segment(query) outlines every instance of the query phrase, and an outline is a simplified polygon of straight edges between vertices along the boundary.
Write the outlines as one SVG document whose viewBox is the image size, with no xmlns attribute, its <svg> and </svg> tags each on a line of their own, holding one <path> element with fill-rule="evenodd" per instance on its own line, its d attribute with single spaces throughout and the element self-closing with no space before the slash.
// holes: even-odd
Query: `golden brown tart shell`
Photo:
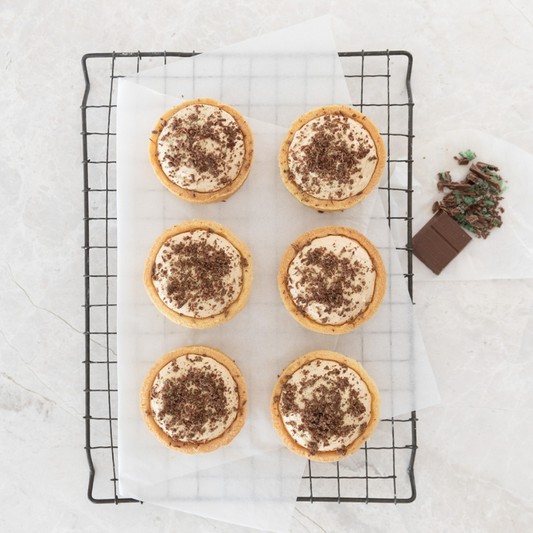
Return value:
<svg viewBox="0 0 533 533">
<path fill-rule="evenodd" d="M 331 462 L 340 460 L 354 453 L 368 440 L 378 424 L 380 408 L 380 394 L 374 382 L 359 363 L 350 358 L 335 352 L 321 350 L 305 354 L 288 365 L 280 376 L 274 388 L 271 400 L 271 412 L 274 426 L 284 445 L 293 452 L 316 462 Z M 346 453 L 342 454 L 336 451 L 327 451 L 312 453 L 306 448 L 296 443 L 287 430 L 284 423 L 280 412 L 279 405 L 283 386 L 299 368 L 317 359 L 336 362 L 347 366 L 358 374 L 366 385 L 371 395 L 371 415 L 366 428 L 356 439 L 345 448 Z"/>
<path fill-rule="evenodd" d="M 141 390 L 140 403 L 143 418 L 148 428 L 157 439 L 167 447 L 182 453 L 191 454 L 207 453 L 229 444 L 236 436 L 244 425 L 247 413 L 247 391 L 244 379 L 236 363 L 219 350 L 204 346 L 188 346 L 170 352 L 161 357 L 152 367 L 144 379 Z M 196 444 L 173 440 L 170 436 L 166 434 L 156 422 L 153 416 L 150 401 L 150 393 L 154 382 L 160 370 L 173 360 L 189 354 L 194 355 L 202 355 L 213 359 L 228 369 L 238 388 L 239 404 L 236 418 L 222 435 L 204 443 Z"/>
<path fill-rule="evenodd" d="M 204 329 L 221 324 L 230 320 L 245 307 L 251 290 L 253 275 L 253 266 L 251 254 L 245 244 L 236 237 L 228 228 L 209 220 L 196 219 L 173 226 L 165 231 L 157 238 L 148 255 L 145 266 L 143 279 L 146 290 L 152 301 L 161 313 L 174 322 L 186 327 L 198 329 Z M 195 229 L 210 230 L 228 241 L 237 249 L 241 256 L 242 274 L 243 275 L 241 292 L 235 301 L 227 307 L 224 312 L 210 317 L 198 318 L 186 316 L 168 307 L 161 299 L 152 280 L 152 269 L 160 249 L 167 240 L 176 235 L 190 231 Z"/>
<path fill-rule="evenodd" d="M 353 229 L 340 226 L 326 226 L 304 233 L 293 242 L 287 249 L 282 259 L 278 275 L 278 286 L 284 305 L 291 314 L 300 324 L 313 331 L 326 334 L 339 335 L 351 331 L 360 326 L 372 317 L 377 311 L 383 299 L 386 289 L 386 273 L 382 258 L 377 249 L 365 236 Z M 319 323 L 309 317 L 296 306 L 290 294 L 287 284 L 289 267 L 298 253 L 309 241 L 332 235 L 338 235 L 347 237 L 359 243 L 367 252 L 373 262 L 376 272 L 374 291 L 372 300 L 366 309 L 354 319 L 338 325 L 324 324 Z"/>
<path fill-rule="evenodd" d="M 293 123 L 282 143 L 279 154 L 279 165 L 283 181 L 286 187 L 293 196 L 305 205 L 319 211 L 340 211 L 350 208 L 368 196 L 378 184 L 386 164 L 386 152 L 383 140 L 377 128 L 368 117 L 350 107 L 334 105 L 321 107 L 304 114 Z M 360 193 L 341 200 L 320 199 L 312 196 L 300 188 L 290 177 L 288 159 L 290 146 L 297 131 L 310 121 L 328 114 L 343 115 L 357 121 L 366 129 L 373 141 L 376 149 L 377 163 L 369 183 Z"/>
<path fill-rule="evenodd" d="M 181 198 L 192 203 L 207 204 L 223 201 L 233 195 L 245 182 L 249 174 L 253 160 L 254 151 L 253 134 L 246 121 L 238 111 L 227 105 L 212 99 L 202 98 L 187 101 L 165 112 L 159 119 L 151 133 L 149 144 L 149 152 L 150 162 L 158 178 L 169 191 Z M 197 104 L 208 105 L 217 107 L 231 115 L 242 131 L 245 151 L 244 158 L 239 174 L 230 184 L 216 191 L 204 192 L 193 191 L 181 187 L 168 178 L 161 166 L 158 157 L 158 144 L 159 136 L 170 118 L 177 112 L 186 107 Z"/>
</svg>

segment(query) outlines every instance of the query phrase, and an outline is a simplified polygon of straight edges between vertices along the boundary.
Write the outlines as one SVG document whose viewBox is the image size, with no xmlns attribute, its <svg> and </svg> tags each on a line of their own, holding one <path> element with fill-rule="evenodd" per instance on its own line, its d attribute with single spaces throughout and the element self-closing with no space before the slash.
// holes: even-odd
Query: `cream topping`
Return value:
<svg viewBox="0 0 533 533">
<path fill-rule="evenodd" d="M 330 200 L 342 200 L 357 195 L 368 185 L 377 163 L 376 149 L 370 134 L 358 121 L 340 114 L 328 114 L 311 120 L 296 132 L 289 149 L 288 160 L 291 178 L 304 191 L 315 198 Z"/>
<path fill-rule="evenodd" d="M 289 266 L 287 285 L 291 297 L 297 308 L 314 321 L 322 324 L 339 325 L 354 319 L 367 308 L 373 296 L 376 274 L 374 265 L 367 251 L 356 241 L 344 236 L 331 235 L 325 237 L 317 238 L 310 242 L 300 250 Z"/>
<path fill-rule="evenodd" d="M 303 366 L 295 372 L 283 386 L 279 405 L 282 419 L 287 430 L 296 443 L 310 450 L 312 453 L 335 450 L 342 454 L 345 447 L 352 443 L 366 428 L 371 415 L 371 395 L 365 383 L 355 371 L 345 365 L 327 360 L 316 360 Z"/>
<path fill-rule="evenodd" d="M 164 304 L 182 315 L 198 318 L 210 317 L 224 312 L 238 297 L 241 291 L 243 282 L 242 262 L 244 261 L 236 248 L 225 238 L 208 230 L 199 229 L 183 233 L 172 237 L 161 246 L 152 269 L 152 278 L 154 286 Z"/>
<path fill-rule="evenodd" d="M 173 439 L 189 443 L 199 443 L 211 440 L 223 434 L 236 418 L 239 401 L 238 388 L 232 376 L 226 367 L 208 356 L 190 354 L 173 360 L 160 370 L 151 389 L 150 404 L 154 419 L 161 429 Z"/>
<path fill-rule="evenodd" d="M 194 104 L 181 109 L 171 117 L 159 136 L 158 143 L 158 157 L 161 167 L 168 178 L 179 186 L 192 191 L 203 192 L 216 191 L 230 184 L 238 175 L 243 164 L 245 151 L 243 134 L 235 119 L 228 113 L 217 107 L 203 104 Z"/>
</svg>

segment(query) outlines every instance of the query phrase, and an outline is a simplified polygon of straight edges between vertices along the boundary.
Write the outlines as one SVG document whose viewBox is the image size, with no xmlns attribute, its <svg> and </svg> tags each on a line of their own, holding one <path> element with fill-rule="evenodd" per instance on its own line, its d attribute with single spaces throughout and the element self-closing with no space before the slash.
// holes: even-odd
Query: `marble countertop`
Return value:
<svg viewBox="0 0 533 533">
<path fill-rule="evenodd" d="M 413 88 L 415 104 L 415 160 L 425 156 L 424 145 L 443 131 L 470 127 L 495 135 L 533 154 L 533 5 L 528 0 L 449 2 L 403 0 L 395 2 L 323 1 L 168 1 L 154 3 L 90 0 L 82 3 L 58 0 L 27 2 L 4 0 L 0 9 L 0 43 L 3 73 L 0 88 L 1 149 L 0 272 L 0 477 L 1 521 L 2 531 L 152 531 L 253 531 L 149 505 L 93 505 L 86 499 L 88 468 L 84 451 L 84 389 L 83 226 L 80 105 L 84 87 L 80 59 L 84 53 L 113 51 L 210 50 L 328 13 L 335 15 L 332 25 L 339 50 L 405 49 L 414 55 Z M 297 504 L 290 532 L 469 532 L 528 532 L 533 524 L 533 459 L 531 454 L 533 387 L 533 281 L 516 280 L 464 282 L 414 282 L 417 313 L 422 331 L 434 332 L 425 341 L 443 399 L 442 404 L 418 412 L 417 499 L 412 505 Z M 457 345 L 454 330 L 468 331 L 470 343 Z"/>
</svg>

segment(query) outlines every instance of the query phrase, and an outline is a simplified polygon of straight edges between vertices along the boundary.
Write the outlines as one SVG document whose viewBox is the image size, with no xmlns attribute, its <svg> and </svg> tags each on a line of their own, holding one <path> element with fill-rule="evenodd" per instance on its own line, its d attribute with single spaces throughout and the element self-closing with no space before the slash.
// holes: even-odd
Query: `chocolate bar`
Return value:
<svg viewBox="0 0 533 533">
<path fill-rule="evenodd" d="M 472 237 L 466 233 L 458 223 L 442 210 L 439 210 L 429 221 L 413 238 L 412 243 L 414 255 L 436 274 L 440 274 L 445 267 L 457 256 L 472 239 Z"/>
</svg>

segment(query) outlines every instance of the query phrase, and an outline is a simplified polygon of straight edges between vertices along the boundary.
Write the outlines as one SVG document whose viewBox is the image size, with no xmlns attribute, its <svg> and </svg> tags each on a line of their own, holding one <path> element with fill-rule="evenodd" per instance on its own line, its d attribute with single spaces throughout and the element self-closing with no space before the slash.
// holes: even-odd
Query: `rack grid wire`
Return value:
<svg viewBox="0 0 533 533">
<path fill-rule="evenodd" d="M 116 163 L 114 139 L 116 135 L 116 79 L 167 63 L 167 58 L 192 57 L 196 52 L 139 52 L 122 53 L 95 53 L 83 55 L 82 61 L 85 89 L 81 106 L 83 165 L 85 282 L 85 405 L 86 453 L 89 466 L 88 499 L 97 504 L 139 502 L 135 499 L 119 497 L 118 490 L 117 453 L 117 425 L 116 288 L 117 267 L 116 214 Z M 380 186 L 386 198 L 385 209 L 390 224 L 393 219 L 404 224 L 406 246 L 397 248 L 399 255 L 404 254 L 407 267 L 406 280 L 411 300 L 413 295 L 412 250 L 412 184 L 413 102 L 411 88 L 412 55 L 405 51 L 360 51 L 339 53 L 355 109 L 371 114 L 386 144 L 388 157 L 385 172 L 386 182 Z M 416 411 L 405 417 L 382 419 L 375 433 L 358 453 L 359 460 L 355 467 L 345 469 L 342 462 L 326 464 L 308 462 L 303 478 L 306 494 L 297 497 L 297 501 L 318 502 L 410 503 L 416 499 L 414 464 L 417 447 L 416 426 Z M 399 187 L 390 185 L 393 165 L 406 165 L 406 182 Z M 394 204 L 401 206 L 402 213 L 393 213 L 392 195 L 401 195 Z"/>
</svg>

